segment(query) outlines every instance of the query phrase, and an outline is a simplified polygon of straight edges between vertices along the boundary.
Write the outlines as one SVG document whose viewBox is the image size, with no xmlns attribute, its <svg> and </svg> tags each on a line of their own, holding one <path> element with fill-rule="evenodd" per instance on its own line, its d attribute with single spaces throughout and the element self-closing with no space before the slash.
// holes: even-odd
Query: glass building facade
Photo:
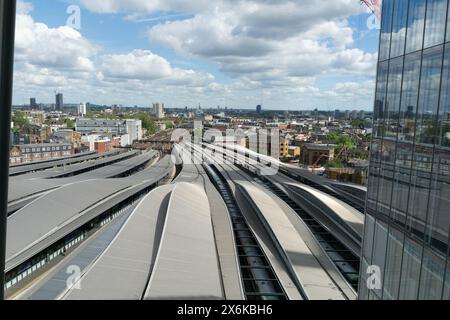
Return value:
<svg viewBox="0 0 450 320">
<path fill-rule="evenodd" d="M 383 5 L 374 113 L 374 126 L 372 142 L 367 198 L 360 287 L 359 299 L 450 299 L 450 265 L 449 254 L 450 210 L 450 25 L 449 0 L 384 0 Z M 367 273 L 369 266 L 377 266 L 382 287 L 366 285 L 373 275 Z"/>
</svg>

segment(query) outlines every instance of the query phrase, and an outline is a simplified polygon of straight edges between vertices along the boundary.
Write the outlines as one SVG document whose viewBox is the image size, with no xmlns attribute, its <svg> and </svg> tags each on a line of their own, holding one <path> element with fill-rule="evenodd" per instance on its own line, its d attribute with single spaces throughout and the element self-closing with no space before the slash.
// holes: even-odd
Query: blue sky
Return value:
<svg viewBox="0 0 450 320">
<path fill-rule="evenodd" d="M 136 0 L 132 2 L 124 0 L 105 0 L 101 1 L 29 0 L 19 2 L 17 30 L 14 104 L 27 103 L 31 95 L 41 102 L 52 102 L 55 90 L 63 92 L 66 102 L 149 106 L 153 102 L 160 101 L 171 107 L 195 106 L 199 104 L 206 107 L 218 105 L 239 108 L 252 108 L 261 103 L 268 109 L 286 109 L 295 110 L 316 108 L 327 109 L 372 109 L 374 82 L 379 31 L 368 27 L 367 22 L 370 16 L 356 0 L 338 0 L 328 4 L 318 0 L 279 0 L 276 5 L 269 1 L 245 0 L 200 0 L 187 2 L 179 0 Z M 65 10 L 71 5 L 78 5 L 81 13 L 79 31 L 65 25 L 69 15 Z"/>
</svg>

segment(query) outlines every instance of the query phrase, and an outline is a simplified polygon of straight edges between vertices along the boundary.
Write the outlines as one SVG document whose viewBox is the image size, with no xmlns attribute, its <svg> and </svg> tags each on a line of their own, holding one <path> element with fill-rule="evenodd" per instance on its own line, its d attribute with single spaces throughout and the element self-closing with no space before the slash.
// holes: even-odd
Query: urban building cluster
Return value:
<svg viewBox="0 0 450 320">
<path fill-rule="evenodd" d="M 111 117 L 115 110 L 120 110 L 120 106 L 115 106 L 102 108 L 91 117 L 88 117 L 88 106 L 91 104 L 81 103 L 77 105 L 63 103 L 63 93 L 58 93 L 55 97 L 55 104 L 48 105 L 38 104 L 35 98 L 31 98 L 28 106 L 15 107 L 11 121 L 10 165 L 55 159 L 88 151 L 93 151 L 100 153 L 111 151 L 116 148 L 123 148 L 130 147 L 134 142 L 143 139 L 142 120 L 124 117 L 115 119 Z M 163 108 L 158 108 L 160 113 Z"/>
<path fill-rule="evenodd" d="M 366 184 L 368 163 L 368 152 L 372 130 L 372 114 L 364 111 L 345 111 L 323 112 L 318 110 L 301 112 L 286 112 L 262 111 L 262 105 L 257 105 L 256 113 L 243 115 L 235 111 L 221 111 L 211 112 L 204 110 L 201 114 L 197 112 L 196 118 L 202 120 L 206 129 L 215 129 L 221 131 L 225 137 L 229 129 L 242 131 L 244 138 L 238 138 L 235 142 L 240 145 L 260 153 L 269 155 L 284 162 L 298 165 L 307 168 L 317 174 L 324 175 L 334 179 L 362 184 Z M 272 148 L 273 139 L 272 135 L 273 131 L 279 135 L 279 146 Z M 267 134 L 267 140 L 262 143 L 258 140 L 252 144 L 251 134 L 256 134 L 257 140 Z M 277 154 L 272 154 L 273 150 Z"/>
</svg>

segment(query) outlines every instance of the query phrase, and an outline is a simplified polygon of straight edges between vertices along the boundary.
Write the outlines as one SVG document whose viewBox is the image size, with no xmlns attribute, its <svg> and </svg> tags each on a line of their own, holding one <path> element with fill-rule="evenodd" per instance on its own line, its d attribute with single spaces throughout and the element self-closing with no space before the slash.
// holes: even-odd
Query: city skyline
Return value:
<svg viewBox="0 0 450 320">
<path fill-rule="evenodd" d="M 253 109 L 260 103 L 267 109 L 284 109 L 301 110 L 311 108 L 328 109 L 371 110 L 375 86 L 374 80 L 378 45 L 378 30 L 369 28 L 368 23 L 371 16 L 356 0 L 341 0 L 329 4 L 313 1 L 306 3 L 284 1 L 275 5 L 268 3 L 262 4 L 250 0 L 233 2 L 222 0 L 205 2 L 197 1 L 182 5 L 172 1 L 150 5 L 143 1 L 103 1 L 101 5 L 82 0 L 73 2 L 80 7 L 79 29 L 65 25 L 72 14 L 66 12 L 69 5 L 66 1 L 31 1 L 19 1 L 17 18 L 16 61 L 13 103 L 17 105 L 26 104 L 31 96 L 40 101 L 52 101 L 53 91 L 64 92 L 65 100 L 75 103 L 89 101 L 103 105 L 114 104 L 148 106 L 154 101 L 164 101 L 168 107 L 179 107 L 187 105 L 220 105 L 237 106 L 243 109 Z M 278 20 L 272 17 L 273 10 L 277 10 Z"/>
</svg>

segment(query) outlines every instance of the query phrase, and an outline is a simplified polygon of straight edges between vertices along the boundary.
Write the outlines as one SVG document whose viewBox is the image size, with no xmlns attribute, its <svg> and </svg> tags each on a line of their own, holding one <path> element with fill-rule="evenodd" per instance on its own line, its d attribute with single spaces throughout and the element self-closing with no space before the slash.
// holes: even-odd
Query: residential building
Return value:
<svg viewBox="0 0 450 320">
<path fill-rule="evenodd" d="M 42 125 L 45 121 L 45 113 L 44 111 L 36 110 L 27 110 L 23 111 L 25 116 L 31 124 L 40 125 Z"/>
<path fill-rule="evenodd" d="M 81 144 L 89 147 L 89 151 L 96 151 L 99 153 L 106 152 L 110 150 L 111 148 L 111 136 L 99 134 L 90 134 L 88 135 L 83 135 L 81 138 Z"/>
<path fill-rule="evenodd" d="M 154 114 L 156 118 L 160 119 L 164 118 L 164 104 L 160 103 L 154 103 L 153 106 L 153 114 Z"/>
<path fill-rule="evenodd" d="M 82 117 L 86 115 L 87 114 L 87 110 L 86 105 L 85 103 L 80 103 L 78 106 L 78 115 Z"/>
<path fill-rule="evenodd" d="M 287 157 L 289 154 L 289 141 L 286 139 L 281 139 L 280 142 L 279 157 L 282 158 Z"/>
<path fill-rule="evenodd" d="M 288 154 L 290 157 L 294 157 L 295 158 L 300 156 L 301 152 L 301 148 L 299 147 L 293 146 L 289 146 L 288 150 Z"/>
<path fill-rule="evenodd" d="M 38 161 L 55 159 L 63 157 L 72 155 L 74 151 L 73 145 L 69 143 L 45 143 L 41 144 L 32 144 L 20 145 L 12 146 L 10 152 L 10 163 L 13 164 L 24 163 L 28 163 Z"/>
<path fill-rule="evenodd" d="M 112 143 L 110 139 L 101 139 L 103 140 L 98 140 L 94 142 L 94 148 L 97 153 L 103 153 L 111 151 L 112 147 L 111 148 Z"/>
<path fill-rule="evenodd" d="M 71 129 L 61 129 L 53 133 L 53 138 L 66 142 L 69 142 L 75 145 L 75 146 L 79 146 L 81 143 L 81 134 Z"/>
<path fill-rule="evenodd" d="M 140 120 L 125 120 L 126 122 L 126 129 L 127 133 L 129 136 L 128 140 L 126 141 L 128 145 L 130 145 L 135 141 L 143 140 L 142 139 L 142 135 L 143 137 L 142 130 L 142 121 Z"/>
</svg>

